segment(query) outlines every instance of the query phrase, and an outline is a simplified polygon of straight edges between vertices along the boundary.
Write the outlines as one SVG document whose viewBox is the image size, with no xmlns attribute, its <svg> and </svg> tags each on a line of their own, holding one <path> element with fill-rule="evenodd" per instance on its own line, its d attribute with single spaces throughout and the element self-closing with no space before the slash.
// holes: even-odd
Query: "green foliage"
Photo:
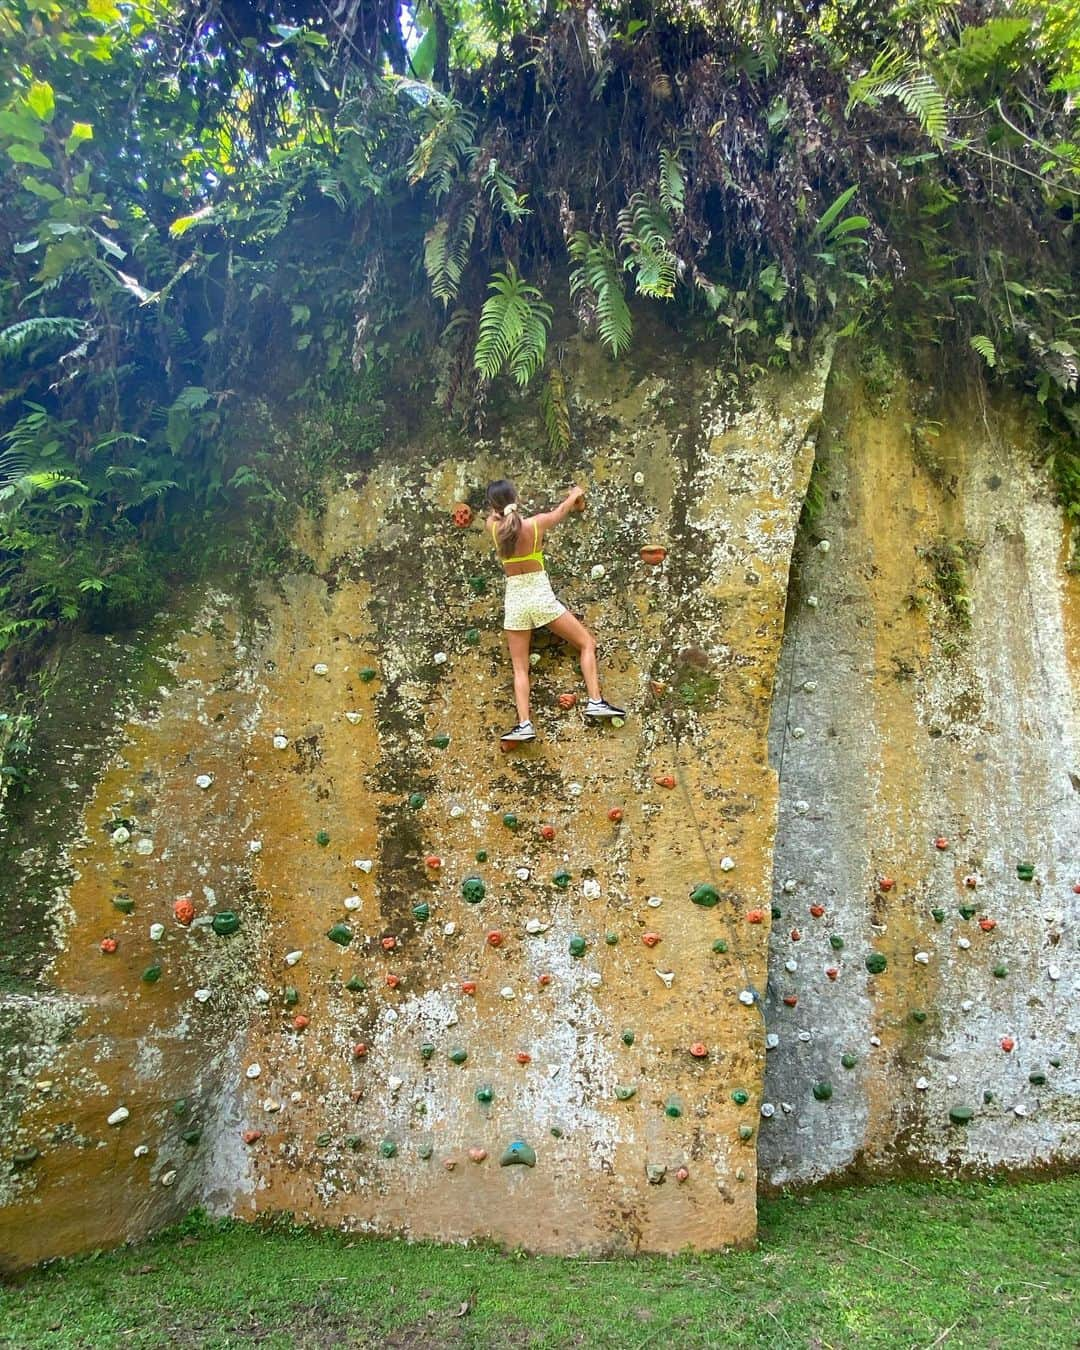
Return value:
<svg viewBox="0 0 1080 1350">
<path fill-rule="evenodd" d="M 517 192 L 516 186 L 510 178 L 499 169 L 497 159 L 491 158 L 482 180 L 483 185 L 488 188 L 492 205 L 499 204 L 511 223 L 516 223 L 531 213 L 531 209 L 525 205 L 527 194 Z"/>
<path fill-rule="evenodd" d="M 476 214 L 471 205 L 465 205 L 454 217 L 442 216 L 424 237 L 424 266 L 431 283 L 432 294 L 445 305 L 457 296 L 461 278 L 467 264 L 476 222 Z"/>
<path fill-rule="evenodd" d="M 536 287 L 524 281 L 512 263 L 508 263 L 505 272 L 496 272 L 489 283 L 490 296 L 485 302 L 481 313 L 478 338 L 474 355 L 474 367 L 484 379 L 493 379 L 505 366 L 518 384 L 524 387 L 543 362 L 552 310 Z"/>
<path fill-rule="evenodd" d="M 561 453 L 569 448 L 571 435 L 569 410 L 565 385 L 562 373 L 557 367 L 553 366 L 547 371 L 547 378 L 541 388 L 541 408 L 548 439 L 549 448 L 555 453 Z"/>
<path fill-rule="evenodd" d="M 936 144 L 940 144 L 947 131 L 947 111 L 944 98 L 932 74 L 927 70 L 913 65 L 908 57 L 894 46 L 890 46 L 878 55 L 867 73 L 850 83 L 845 115 L 849 117 L 854 109 L 863 104 L 877 108 L 885 98 L 895 98 L 908 113 L 916 118 L 923 132 Z"/>
<path fill-rule="evenodd" d="M 663 146 L 660 151 L 660 170 L 659 191 L 660 203 L 669 216 L 677 217 L 683 215 L 685 203 L 685 185 L 678 150 L 672 151 Z"/>
<path fill-rule="evenodd" d="M 671 247 L 673 226 L 666 210 L 640 192 L 634 193 L 618 215 L 617 222 L 622 245 L 629 251 L 623 266 L 634 274 L 637 292 L 655 298 L 669 299 L 674 296 L 680 261 Z"/>
<path fill-rule="evenodd" d="M 992 369 L 997 363 L 996 349 L 990 339 L 984 335 L 973 335 L 969 340 L 971 346 L 984 360 L 987 366 Z"/>
<path fill-rule="evenodd" d="M 594 240 L 584 231 L 576 231 L 568 245 L 569 256 L 579 265 L 571 271 L 569 284 L 571 297 L 580 297 L 588 302 L 594 316 L 601 341 L 616 358 L 629 347 L 632 334 L 632 320 L 626 302 L 615 254 L 604 239 Z"/>
<path fill-rule="evenodd" d="M 423 130 L 408 164 L 409 182 L 429 182 L 435 202 L 439 201 L 449 190 L 465 164 L 470 164 L 478 148 L 473 141 L 477 125 L 477 118 L 452 97 L 425 86 L 428 100 L 423 113 Z"/>
</svg>

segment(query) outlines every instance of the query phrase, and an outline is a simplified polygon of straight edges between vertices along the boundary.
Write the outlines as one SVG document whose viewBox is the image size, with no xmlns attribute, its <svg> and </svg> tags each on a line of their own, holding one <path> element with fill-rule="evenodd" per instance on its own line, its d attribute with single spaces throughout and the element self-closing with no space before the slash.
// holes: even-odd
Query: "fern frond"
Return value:
<svg viewBox="0 0 1080 1350">
<path fill-rule="evenodd" d="M 489 283 L 491 294 L 482 307 L 474 359 L 474 366 L 485 379 L 492 379 L 505 365 L 518 383 L 523 388 L 542 363 L 546 351 L 547 329 L 551 321 L 552 307 L 544 301 L 538 289 L 523 280 L 512 263 L 508 263 L 506 272 L 496 272 Z"/>
<path fill-rule="evenodd" d="M 561 453 L 570 446 L 570 420 L 565 385 L 561 370 L 553 366 L 548 373 L 548 377 L 541 389 L 540 397 L 541 409 L 548 438 L 549 448 L 556 453 Z"/>
<path fill-rule="evenodd" d="M 23 320 L 11 325 L 0 331 L 0 357 L 15 356 L 30 344 L 60 338 L 71 340 L 81 337 L 87 328 L 85 321 L 63 316 L 43 316 Z"/>
<path fill-rule="evenodd" d="M 853 109 L 863 103 L 876 108 L 883 98 L 894 97 L 906 111 L 917 119 L 922 129 L 936 144 L 940 144 L 947 130 L 947 108 L 942 93 L 930 72 L 913 63 L 893 46 L 889 46 L 876 58 L 869 72 L 849 85 L 849 97 L 845 115 L 849 116 Z"/>
<path fill-rule="evenodd" d="M 685 182 L 682 172 L 678 150 L 672 151 L 662 147 L 660 151 L 660 167 L 659 192 L 661 205 L 670 214 L 677 217 L 683 215 L 685 199 Z"/>
<path fill-rule="evenodd" d="M 635 273 L 636 286 L 639 293 L 656 298 L 673 298 L 679 260 L 670 247 L 673 230 L 670 219 L 662 206 L 650 200 L 642 193 L 636 191 L 618 215 L 617 221 L 622 243 L 630 251 L 624 267 Z"/>
<path fill-rule="evenodd" d="M 424 237 L 424 267 L 431 282 L 432 294 L 445 305 L 456 297 L 461 277 L 467 264 L 476 221 L 475 207 L 470 202 L 455 220 L 442 217 Z"/>
<path fill-rule="evenodd" d="M 433 196 L 437 202 L 448 190 L 460 170 L 462 160 L 471 160 L 477 148 L 473 142 L 477 119 L 452 97 L 433 89 L 431 98 L 424 111 L 425 129 L 408 163 L 409 182 L 431 181 L 433 188 Z"/>
<path fill-rule="evenodd" d="M 516 184 L 499 169 L 497 160 L 492 157 L 482 180 L 483 184 L 489 188 L 491 202 L 493 207 L 500 204 L 508 218 L 514 223 L 533 212 L 525 204 L 528 193 L 517 193 Z"/>
<path fill-rule="evenodd" d="M 970 337 L 970 345 L 984 360 L 989 368 L 993 369 L 997 362 L 997 354 L 993 342 L 986 336 L 981 334 Z"/>
<path fill-rule="evenodd" d="M 570 257 L 580 264 L 570 273 L 570 293 L 573 298 L 582 288 L 589 292 L 595 306 L 598 332 L 601 341 L 616 358 L 631 345 L 632 321 L 626 302 L 615 254 L 604 239 L 595 242 L 585 231 L 577 231 L 571 239 L 568 248 Z"/>
</svg>

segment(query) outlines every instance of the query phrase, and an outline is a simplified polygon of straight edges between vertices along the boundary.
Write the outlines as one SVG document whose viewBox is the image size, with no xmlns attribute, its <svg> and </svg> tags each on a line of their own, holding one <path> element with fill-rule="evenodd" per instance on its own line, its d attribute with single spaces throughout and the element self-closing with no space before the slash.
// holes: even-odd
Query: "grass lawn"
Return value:
<svg viewBox="0 0 1080 1350">
<path fill-rule="evenodd" d="M 198 1216 L 136 1247 L 44 1267 L 0 1291 L 0 1345 L 5 1347 L 290 1346 L 481 1347 L 811 1346 L 816 1347 L 1076 1347 L 1080 1342 L 1080 1176 L 1038 1183 L 905 1183 L 762 1201 L 758 1250 L 728 1255 L 607 1261 L 524 1257 L 481 1247 L 449 1247 L 348 1237 L 286 1226 L 252 1227 Z"/>
</svg>

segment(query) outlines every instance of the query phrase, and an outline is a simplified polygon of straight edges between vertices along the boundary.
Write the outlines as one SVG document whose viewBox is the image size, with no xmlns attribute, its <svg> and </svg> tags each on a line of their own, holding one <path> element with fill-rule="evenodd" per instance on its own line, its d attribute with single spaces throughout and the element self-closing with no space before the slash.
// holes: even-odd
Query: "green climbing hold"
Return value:
<svg viewBox="0 0 1080 1350">
<path fill-rule="evenodd" d="M 284 990 L 284 1001 L 286 1006 L 295 1006 L 299 1001 L 299 993 L 295 986 L 286 986 Z"/>
<path fill-rule="evenodd" d="M 330 843 L 330 834 L 325 830 L 319 830 L 315 836 L 317 844 L 324 847 Z"/>
<path fill-rule="evenodd" d="M 1034 864 L 1026 861 L 1017 861 L 1016 868 L 1018 879 L 1025 881 L 1031 881 L 1034 877 Z"/>
<path fill-rule="evenodd" d="M 616 1098 L 620 1101 L 626 1101 L 631 1099 L 635 1096 L 637 1089 L 636 1084 L 616 1084 L 614 1089 Z"/>
<path fill-rule="evenodd" d="M 377 672 L 374 668 L 362 668 L 358 673 L 359 678 L 363 683 L 368 683 L 376 678 Z"/>
<path fill-rule="evenodd" d="M 829 937 L 830 946 L 835 950 L 842 950 L 844 947 L 844 939 L 838 935 L 834 934 Z"/>
<path fill-rule="evenodd" d="M 359 1150 L 362 1144 L 362 1136 L 355 1134 L 346 1135 L 343 1141 L 346 1147 L 353 1151 Z"/>
<path fill-rule="evenodd" d="M 607 945 L 611 946 L 618 945 L 619 937 L 616 932 L 610 931 L 605 934 L 605 941 Z"/>
<path fill-rule="evenodd" d="M 944 909 L 936 908 L 931 910 L 932 916 L 937 923 L 942 923 L 945 918 L 945 913 Z"/>
<path fill-rule="evenodd" d="M 955 1124 L 967 1124 L 972 1118 L 974 1114 L 974 1109 L 967 1105 L 960 1104 L 950 1107 L 949 1112 L 949 1118 Z"/>
<path fill-rule="evenodd" d="M 486 850 L 479 850 L 475 855 L 475 861 L 478 863 L 485 863 L 488 859 L 488 854 Z"/>
<path fill-rule="evenodd" d="M 158 982 L 162 973 L 162 966 L 155 964 L 146 968 L 142 975 L 143 982 L 150 984 Z"/>
<path fill-rule="evenodd" d="M 473 593 L 478 596 L 486 594 L 487 589 L 487 578 L 483 576 L 473 576 L 468 579 L 468 584 Z"/>
<path fill-rule="evenodd" d="M 464 899 L 470 903 L 478 903 L 485 897 L 486 889 L 483 880 L 477 876 L 470 876 L 462 883 L 461 892 Z"/>
<path fill-rule="evenodd" d="M 570 954 L 575 957 L 580 957 L 585 954 L 587 947 L 587 942 L 583 937 L 576 935 L 570 939 L 568 946 Z"/>
<path fill-rule="evenodd" d="M 928 1013 L 923 1010 L 913 1010 L 911 1014 L 912 1020 L 919 1024 L 924 1023 L 927 1019 Z"/>
<path fill-rule="evenodd" d="M 32 1146 L 15 1151 L 12 1158 L 12 1162 L 15 1169 L 20 1170 L 33 1164 L 40 1156 L 40 1149 Z"/>
<path fill-rule="evenodd" d="M 502 821 L 503 825 L 508 829 L 512 831 L 517 829 L 520 823 L 516 814 L 512 812 L 508 812 L 503 814 Z"/>
<path fill-rule="evenodd" d="M 426 1042 L 421 1044 L 420 1049 L 421 1058 L 426 1061 L 430 1060 L 433 1056 L 435 1052 L 435 1048 L 434 1043 Z"/>
<path fill-rule="evenodd" d="M 887 960 L 885 956 L 877 951 L 868 955 L 865 960 L 866 969 L 872 974 L 876 975 L 884 972 L 887 967 Z"/>
<path fill-rule="evenodd" d="M 172 1109 L 174 1115 L 178 1118 L 182 1118 L 187 1115 L 189 1108 L 189 1104 L 187 1099 L 180 1098 L 174 1103 Z"/>
<path fill-rule="evenodd" d="M 425 795 L 419 792 L 415 792 L 410 794 L 407 800 L 410 808 L 414 810 L 418 810 L 424 806 L 426 801 Z"/>
<path fill-rule="evenodd" d="M 983 1102 L 986 1106 L 992 1104 L 994 1100 L 994 1093 L 987 1088 L 983 1093 Z"/>
<path fill-rule="evenodd" d="M 1029 1082 L 1034 1085 L 1039 1086 L 1045 1085 L 1047 1081 L 1046 1073 L 1040 1069 L 1034 1069 L 1029 1074 Z"/>
<path fill-rule="evenodd" d="M 364 980 L 357 975 L 353 975 L 346 983 L 345 988 L 351 992 L 362 992 L 366 991 L 368 987 Z"/>
<path fill-rule="evenodd" d="M 420 902 L 412 908 L 412 913 L 415 919 L 422 922 L 429 919 L 431 912 L 428 902 Z"/>
<path fill-rule="evenodd" d="M 1000 964 L 993 967 L 993 974 L 996 978 L 1003 979 L 1007 977 L 1008 971 L 1006 965 Z"/>
<path fill-rule="evenodd" d="M 232 910 L 224 910 L 214 915 L 212 922 L 213 931 L 218 935 L 225 936 L 235 934 L 240 926 L 239 916 Z"/>
<path fill-rule="evenodd" d="M 672 1097 L 666 1102 L 664 1110 L 667 1116 L 674 1119 L 681 1117 L 683 1108 L 677 1098 Z"/>
<path fill-rule="evenodd" d="M 201 1128 L 193 1128 L 183 1132 L 181 1136 L 183 1142 L 190 1146 L 196 1145 L 200 1142 L 202 1133 Z"/>
<path fill-rule="evenodd" d="M 841 1058 L 841 1064 L 846 1069 L 853 1069 L 857 1063 L 857 1057 L 849 1052 L 845 1052 Z"/>
<path fill-rule="evenodd" d="M 773 905 L 771 907 L 771 918 L 775 920 L 782 918 L 782 910 L 779 906 Z"/>
<path fill-rule="evenodd" d="M 550 1133 L 555 1139 L 562 1139 L 564 1132 L 560 1126 L 551 1126 Z"/>
<path fill-rule="evenodd" d="M 433 737 L 429 743 L 435 748 L 442 750 L 448 748 L 451 739 L 449 735 L 444 733 L 440 733 Z"/>
<path fill-rule="evenodd" d="M 379 1145 L 379 1151 L 382 1157 L 387 1158 L 393 1158 L 397 1153 L 397 1144 L 389 1138 L 384 1138 Z"/>
<path fill-rule="evenodd" d="M 485 1084 L 477 1088 L 475 1094 L 476 1101 L 482 1104 L 488 1104 L 492 1102 L 494 1095 L 492 1087 Z"/>
<path fill-rule="evenodd" d="M 523 1165 L 530 1167 L 534 1167 L 536 1163 L 536 1154 L 534 1149 L 523 1140 L 516 1140 L 511 1142 L 500 1157 L 500 1166 Z M 559 1137 L 553 1128 L 552 1133 Z"/>
<path fill-rule="evenodd" d="M 1061 1067 L 1061 1058 L 1050 1058 L 1048 1062 L 1049 1062 L 1052 1067 L 1057 1068 Z"/>
<path fill-rule="evenodd" d="M 738 1129 L 739 1138 L 744 1141 L 748 1141 L 754 1136 L 754 1127 L 748 1124 L 741 1124 Z"/>
<path fill-rule="evenodd" d="M 464 1048 L 456 1047 L 449 1052 L 448 1058 L 455 1064 L 459 1065 L 464 1063 L 467 1058 L 467 1052 Z"/>
<path fill-rule="evenodd" d="M 562 890 L 567 889 L 571 880 L 571 874 L 565 869 L 561 868 L 552 876 L 552 881 L 555 886 Z"/>
<path fill-rule="evenodd" d="M 833 1090 L 830 1083 L 826 1081 L 816 1081 L 812 1087 L 812 1094 L 817 1101 L 827 1101 L 831 1099 Z"/>
<path fill-rule="evenodd" d="M 127 896 L 116 896 L 112 898 L 112 903 L 115 909 L 124 914 L 129 914 L 133 912 L 135 907 L 135 903 L 133 899 Z"/>
<path fill-rule="evenodd" d="M 327 931 L 326 936 L 333 942 L 344 947 L 352 941 L 354 935 L 351 929 L 345 924 L 340 922 L 335 924 Z"/>
<path fill-rule="evenodd" d="M 743 1089 L 735 1089 L 731 1095 L 732 1101 L 739 1106 L 747 1104 L 749 1100 L 749 1095 L 747 1091 Z"/>
<path fill-rule="evenodd" d="M 700 883 L 690 892 L 690 898 L 692 902 L 702 907 L 709 908 L 715 907 L 718 903 L 720 898 L 719 893 L 715 887 L 708 883 Z"/>
<path fill-rule="evenodd" d="M 430 1160 L 433 1154 L 433 1146 L 429 1143 L 424 1143 L 419 1146 L 417 1150 L 417 1154 L 420 1159 L 425 1161 Z"/>
<path fill-rule="evenodd" d="M 316 1136 L 315 1143 L 317 1147 L 325 1148 L 331 1143 L 332 1137 L 330 1131 L 325 1131 Z"/>
<path fill-rule="evenodd" d="M 712 944 L 711 949 L 714 953 L 721 954 L 725 954 L 728 950 L 728 945 L 726 941 L 722 939 L 716 939 Z"/>
<path fill-rule="evenodd" d="M 631 1046 L 634 1044 L 635 1034 L 633 1030 L 629 1029 L 625 1029 L 621 1034 L 621 1039 L 624 1045 Z"/>
<path fill-rule="evenodd" d="M 464 640 L 467 645 L 474 646 L 478 645 L 480 640 L 480 631 L 476 628 L 471 628 L 466 630 L 464 636 Z"/>
<path fill-rule="evenodd" d="M 976 907 L 964 905 L 959 907 L 959 912 L 962 918 L 966 920 L 973 918 L 976 912 Z"/>
</svg>

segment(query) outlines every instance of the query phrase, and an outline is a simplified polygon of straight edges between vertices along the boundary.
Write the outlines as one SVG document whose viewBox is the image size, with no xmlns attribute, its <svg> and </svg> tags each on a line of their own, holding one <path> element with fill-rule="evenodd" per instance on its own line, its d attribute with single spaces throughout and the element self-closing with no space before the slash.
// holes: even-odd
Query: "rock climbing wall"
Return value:
<svg viewBox="0 0 1080 1350">
<path fill-rule="evenodd" d="M 836 379 L 829 392 L 810 500 L 812 519 L 799 542 L 773 713 L 770 754 L 781 784 L 767 1009 L 769 1045 L 759 1158 L 764 1179 L 775 1184 L 843 1175 L 1075 1164 L 1080 1155 L 1080 959 L 1080 579 L 1040 451 L 1041 435 L 1012 405 L 982 407 L 975 394 L 929 410 L 928 391 L 896 379 L 884 389 Z"/>
<path fill-rule="evenodd" d="M 568 354 L 577 447 L 562 458 L 535 451 L 542 431 L 513 408 L 485 443 L 458 448 L 449 434 L 395 449 L 330 493 L 322 519 L 300 523 L 296 543 L 311 567 L 262 584 L 253 610 L 231 590 L 210 590 L 173 646 L 160 692 L 126 721 L 89 789 L 78 830 L 58 841 L 72 883 L 57 888 L 49 922 L 54 950 L 36 988 L 8 994 L 0 1257 L 8 1267 L 137 1235 L 198 1203 L 245 1217 L 288 1209 L 300 1219 L 446 1240 L 485 1236 L 535 1250 L 669 1250 L 750 1242 L 755 1234 L 756 1155 L 765 1062 L 764 999 L 777 793 L 766 741 L 792 550 L 829 368 L 827 355 L 799 377 L 764 377 L 740 401 L 694 351 L 666 353 L 664 374 L 634 375 L 586 345 Z M 589 488 L 588 512 L 553 535 L 548 553 L 556 592 L 599 633 L 605 693 L 631 711 L 624 728 L 585 726 L 573 654 L 544 636 L 533 653 L 535 744 L 503 756 L 497 734 L 514 720 L 501 627 L 501 576 L 477 516 L 487 479 L 513 473 L 528 505 L 550 502 L 574 478 Z"/>
</svg>

